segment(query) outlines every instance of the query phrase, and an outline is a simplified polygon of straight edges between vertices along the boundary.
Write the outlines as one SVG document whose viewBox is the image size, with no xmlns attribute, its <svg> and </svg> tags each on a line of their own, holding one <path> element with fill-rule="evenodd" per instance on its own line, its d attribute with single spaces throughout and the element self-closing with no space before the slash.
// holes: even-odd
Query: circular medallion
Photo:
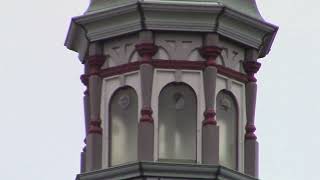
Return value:
<svg viewBox="0 0 320 180">
<path fill-rule="evenodd" d="M 127 95 L 124 95 L 120 96 L 120 97 L 118 101 L 119 106 L 123 109 L 129 108 L 128 107 L 130 103 L 130 97 Z"/>
</svg>

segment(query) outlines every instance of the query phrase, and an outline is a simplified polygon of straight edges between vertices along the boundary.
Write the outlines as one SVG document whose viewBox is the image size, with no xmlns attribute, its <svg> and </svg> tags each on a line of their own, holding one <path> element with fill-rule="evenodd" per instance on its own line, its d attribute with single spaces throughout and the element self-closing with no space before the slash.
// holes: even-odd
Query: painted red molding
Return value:
<svg viewBox="0 0 320 180">
<path fill-rule="evenodd" d="M 89 123 L 89 128 L 88 133 L 91 134 L 102 134 L 102 128 L 100 127 L 101 123 L 101 120 L 96 119 L 94 120 L 90 120 Z"/>
<path fill-rule="evenodd" d="M 258 72 L 261 66 L 261 63 L 254 61 L 244 61 L 243 64 L 244 69 L 248 75 L 248 81 L 251 82 L 256 82 L 257 80 L 254 75 Z"/>
<path fill-rule="evenodd" d="M 152 107 L 143 107 L 141 111 L 141 115 L 140 122 L 144 122 L 153 123 L 153 119 L 152 116 L 153 112 L 151 108 Z"/>
<path fill-rule="evenodd" d="M 139 61 L 108 68 L 100 70 L 99 75 L 102 77 L 108 77 L 125 73 L 139 70 L 139 66 L 144 63 L 147 63 L 151 65 L 155 68 L 172 69 L 176 69 L 197 70 L 202 70 L 207 66 L 205 61 L 197 61 L 175 60 L 161 60 L 155 59 L 157 60 L 143 61 Z M 248 82 L 248 77 L 247 75 L 242 73 L 225 67 L 221 65 L 216 64 L 213 66 L 217 67 L 219 75 L 220 74 L 229 77 L 244 83 Z"/>
<path fill-rule="evenodd" d="M 106 57 L 103 55 L 95 55 L 93 56 L 89 56 L 86 58 L 86 62 L 89 68 L 89 73 L 86 75 L 98 75 L 100 71 L 101 66 L 105 63 Z"/>
<path fill-rule="evenodd" d="M 122 74 L 125 73 L 139 70 L 139 65 L 140 67 L 141 62 L 137 61 L 139 62 L 134 62 L 117 66 L 104 69 L 100 70 L 100 73 L 99 73 L 101 77 L 110 77 L 116 75 Z"/>
<path fill-rule="evenodd" d="M 142 58 L 142 61 L 150 61 L 152 58 L 156 53 L 158 51 L 158 47 L 155 45 L 151 43 L 141 43 L 143 44 L 139 44 L 135 45 L 135 47 L 137 51 Z"/>
<path fill-rule="evenodd" d="M 180 69 L 197 70 L 201 70 L 205 68 L 205 65 L 203 61 L 195 61 L 177 60 L 154 60 L 149 63 L 156 68 L 171 69 Z"/>
<path fill-rule="evenodd" d="M 210 125 L 217 125 L 217 121 L 215 120 L 215 116 L 216 114 L 214 110 L 212 109 L 207 109 L 204 113 L 205 120 L 203 122 L 203 126 Z"/>
<path fill-rule="evenodd" d="M 215 63 L 217 57 L 221 54 L 222 50 L 223 49 L 217 46 L 206 46 L 199 49 L 199 51 L 200 55 L 207 60 L 206 63 L 207 66 L 214 66 L 216 65 L 216 61 Z"/>
<path fill-rule="evenodd" d="M 246 130 L 245 139 L 252 140 L 256 140 L 257 138 L 257 137 L 254 132 L 256 131 L 256 128 L 254 124 L 248 124 L 248 126 L 247 124 L 245 128 Z"/>
<path fill-rule="evenodd" d="M 217 66 L 218 73 L 227 77 L 229 77 L 237 80 L 244 83 L 248 82 L 248 76 L 244 74 L 229 68 L 227 68 L 221 65 L 215 65 L 216 68 Z"/>
</svg>

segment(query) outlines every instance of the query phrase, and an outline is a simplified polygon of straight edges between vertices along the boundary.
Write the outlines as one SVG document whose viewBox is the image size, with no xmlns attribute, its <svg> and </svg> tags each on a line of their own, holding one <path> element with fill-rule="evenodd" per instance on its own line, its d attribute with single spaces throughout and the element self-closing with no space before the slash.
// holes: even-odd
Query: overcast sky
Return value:
<svg viewBox="0 0 320 180">
<path fill-rule="evenodd" d="M 81 15 L 88 6 L 89 0 L 57 0 L 51 1 L 37 0 L 23 1 L 13 0 L 7 1 L 3 0 L 0 4 L 0 121 L 0 179 L 7 180 L 72 180 L 79 171 L 79 154 L 83 146 L 84 130 L 82 100 L 84 88 L 79 79 L 82 72 L 82 66 L 77 58 L 77 54 L 66 49 L 63 45 L 69 25 L 71 17 Z M 302 1 L 294 0 L 257 0 L 258 5 L 263 16 L 267 21 L 280 26 L 279 31 L 271 52 L 266 58 L 260 60 L 262 67 L 257 77 L 259 86 L 256 119 L 258 140 L 260 144 L 260 178 L 267 180 L 319 180 L 318 166 L 320 147 L 319 134 L 320 124 L 319 120 L 320 106 L 320 87 L 319 82 L 320 68 L 320 44 L 319 1 L 315 0 Z"/>
</svg>

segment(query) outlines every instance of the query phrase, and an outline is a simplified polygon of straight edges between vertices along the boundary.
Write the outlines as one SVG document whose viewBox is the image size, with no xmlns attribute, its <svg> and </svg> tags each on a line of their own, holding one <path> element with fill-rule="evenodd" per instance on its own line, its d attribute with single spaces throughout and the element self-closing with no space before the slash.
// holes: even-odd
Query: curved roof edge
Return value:
<svg viewBox="0 0 320 180">
<path fill-rule="evenodd" d="M 192 4 L 176 3 L 172 4 L 164 1 L 160 2 L 156 1 L 151 2 L 150 0 L 142 3 L 132 3 L 107 10 L 87 14 L 73 18 L 65 43 L 68 49 L 75 51 L 79 53 L 79 59 L 82 61 L 86 53 L 89 43 L 143 30 L 177 31 L 208 32 L 215 32 L 223 36 L 231 39 L 242 44 L 259 50 L 259 54 L 260 58 L 266 56 L 269 52 L 278 29 L 279 28 L 263 20 L 257 19 L 242 13 L 220 3 L 202 4 Z M 166 14 L 176 15 L 176 18 L 172 18 Z M 164 17 L 159 20 L 159 16 Z M 199 15 L 194 18 L 195 14 Z M 191 17 L 187 19 L 184 17 Z"/>
<path fill-rule="evenodd" d="M 110 9 L 129 4 L 133 4 L 137 2 L 152 2 L 163 3 L 184 4 L 182 3 L 189 4 L 202 5 L 209 4 L 207 5 L 217 4 L 217 3 L 221 5 L 226 6 L 245 15 L 249 16 L 256 19 L 263 20 L 263 19 L 257 7 L 256 1 L 254 0 L 91 0 L 90 4 L 88 8 L 84 14 L 87 14 L 96 13 L 100 11 L 104 11 Z"/>
</svg>

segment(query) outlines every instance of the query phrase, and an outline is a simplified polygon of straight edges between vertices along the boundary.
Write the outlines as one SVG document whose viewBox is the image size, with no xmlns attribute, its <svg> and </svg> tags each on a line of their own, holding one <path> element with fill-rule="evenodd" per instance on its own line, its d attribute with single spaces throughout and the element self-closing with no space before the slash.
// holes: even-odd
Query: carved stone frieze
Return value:
<svg viewBox="0 0 320 180">
<path fill-rule="evenodd" d="M 243 52 L 245 52 L 244 48 L 241 47 L 234 44 L 230 43 L 226 41 L 222 41 L 221 43 L 223 48 L 221 55 L 217 58 L 217 63 L 226 67 L 234 70 L 239 72 L 243 72 L 243 67 L 242 69 L 241 63 L 244 59 L 245 53 Z"/>
<path fill-rule="evenodd" d="M 116 66 L 124 64 L 131 62 L 137 61 L 139 57 L 138 53 L 135 50 L 135 46 L 138 40 L 138 36 L 137 35 L 134 35 L 130 36 L 123 36 L 125 37 L 109 40 L 107 41 L 104 46 L 104 52 L 107 58 L 106 63 L 102 66 L 103 70 L 104 68 Z"/>
<path fill-rule="evenodd" d="M 202 60 L 202 59 L 198 52 L 198 48 L 202 46 L 202 39 L 201 34 L 183 33 L 157 33 L 156 35 L 155 44 L 160 47 L 159 48 L 159 52 L 155 55 L 154 59 L 179 60 L 188 60 L 193 61 Z"/>
</svg>

